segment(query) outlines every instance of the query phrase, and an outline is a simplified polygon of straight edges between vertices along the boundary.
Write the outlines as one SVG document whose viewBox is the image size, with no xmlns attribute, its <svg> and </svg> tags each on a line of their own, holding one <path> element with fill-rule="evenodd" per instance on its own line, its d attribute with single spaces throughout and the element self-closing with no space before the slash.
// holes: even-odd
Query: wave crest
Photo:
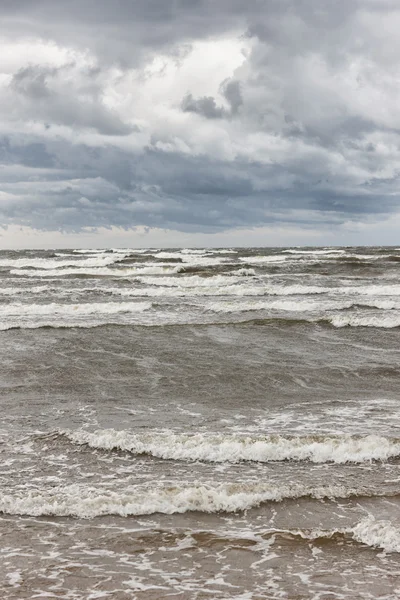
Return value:
<svg viewBox="0 0 400 600">
<path fill-rule="evenodd" d="M 203 483 L 195 485 L 174 484 L 154 487 L 138 486 L 119 492 L 75 485 L 52 488 L 45 490 L 28 490 L 16 495 L 0 494 L 0 512 L 13 515 L 50 516 L 89 518 L 108 515 L 129 516 L 149 515 L 157 513 L 170 514 L 198 511 L 206 513 L 233 512 L 248 510 L 269 501 L 278 502 L 288 499 L 307 497 L 322 499 L 348 498 L 353 496 L 368 495 L 365 491 L 346 488 L 342 486 L 323 486 L 311 488 L 301 485 L 286 485 L 276 486 L 265 484 L 222 484 L 216 485 Z"/>
<path fill-rule="evenodd" d="M 238 463 L 242 461 L 266 462 L 290 460 L 295 461 L 310 461 L 316 463 L 333 462 L 339 464 L 368 462 L 374 460 L 384 461 L 400 455 L 400 440 L 373 435 L 361 436 L 342 435 L 312 436 L 292 436 L 270 435 L 256 437 L 233 434 L 178 434 L 171 432 L 135 433 L 107 429 L 93 432 L 81 431 L 67 431 L 62 433 L 73 443 L 99 449 L 128 451 L 134 454 L 147 454 L 157 458 L 172 460 Z"/>
</svg>

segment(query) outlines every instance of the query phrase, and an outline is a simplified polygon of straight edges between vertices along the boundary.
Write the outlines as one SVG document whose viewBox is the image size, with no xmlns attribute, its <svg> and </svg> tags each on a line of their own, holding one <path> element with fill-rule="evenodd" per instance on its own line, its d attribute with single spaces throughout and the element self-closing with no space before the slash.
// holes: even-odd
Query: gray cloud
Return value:
<svg viewBox="0 0 400 600">
<path fill-rule="evenodd" d="M 232 163 L 149 150 L 135 157 L 110 149 L 100 149 L 94 154 L 90 148 L 78 147 L 68 163 L 63 163 L 61 157 L 66 150 L 55 146 L 37 151 L 38 166 L 42 169 L 40 179 L 31 182 L 31 155 L 38 149 L 31 144 L 24 148 L 13 147 L 13 156 L 19 155 L 20 161 L 25 160 L 16 178 L 14 171 L 3 170 L 0 179 L 1 190 L 13 195 L 11 202 L 0 204 L 0 209 L 4 222 L 11 223 L 16 221 L 39 228 L 72 231 L 85 227 L 118 226 L 128 228 L 141 225 L 197 232 L 214 232 L 239 227 L 285 222 L 301 225 L 324 222 L 334 224 L 366 214 L 378 214 L 393 210 L 397 203 L 390 180 L 373 184 L 372 193 L 367 185 L 354 190 L 343 182 L 339 190 L 336 182 L 317 181 L 304 177 L 301 185 L 297 175 L 278 165 L 269 166 L 237 160 Z M 384 204 L 376 202 L 376 195 L 380 191 L 390 199 Z M 56 169 L 47 161 L 50 155 L 61 168 Z"/>
<path fill-rule="evenodd" d="M 231 80 L 223 83 L 222 90 L 224 96 L 230 105 L 231 113 L 233 115 L 237 114 L 239 110 L 243 103 L 243 100 L 239 81 Z"/>
<path fill-rule="evenodd" d="M 217 4 L 212 0 L 117 0 L 111 3 L 107 0 L 40 0 L 34 3 L 28 0 L 5 1 L 0 5 L 4 26 L 4 33 L 9 32 L 13 35 L 36 35 L 47 38 L 50 36 L 64 44 L 71 44 L 81 48 L 90 48 L 100 55 L 103 61 L 116 61 L 125 66 L 140 61 L 148 50 L 172 50 L 174 44 L 220 34 L 225 32 L 243 28 L 247 21 L 248 13 L 263 11 L 263 3 L 258 0 L 250 0 L 246 4 L 241 0 L 221 0 Z"/>
<path fill-rule="evenodd" d="M 229 105 L 229 109 L 222 106 L 218 106 L 214 97 L 210 96 L 206 96 L 195 99 L 191 93 L 187 94 L 182 101 L 181 107 L 184 112 L 189 112 L 196 113 L 208 119 L 213 119 L 230 118 L 237 114 L 243 103 L 240 84 L 238 81 L 229 80 L 222 83 L 220 87 L 220 92 Z"/>
<path fill-rule="evenodd" d="M 59 68 L 31 65 L 21 69 L 13 76 L 10 87 L 14 93 L 10 100 L 13 104 L 14 110 L 19 112 L 22 117 L 33 118 L 42 122 L 77 127 L 85 127 L 92 128 L 105 135 L 127 135 L 137 128 L 133 127 L 127 123 L 122 122 L 120 118 L 104 105 L 101 96 L 101 88 L 96 81 L 99 71 L 95 69 L 86 69 L 78 75 L 85 80 L 83 84 L 76 81 L 76 65 L 70 64 Z"/>
<path fill-rule="evenodd" d="M 392 0 L 355 0 L 337 5 L 327 0 L 186 0 L 166 1 L 44 0 L 3 0 L 0 9 L 6 43 L 31 43 L 32 36 L 52 40 L 62 57 L 51 58 L 55 47 L 44 48 L 49 56 L 13 66 L 4 63 L 0 103 L 0 215 L 3 223 L 19 223 L 37 228 L 76 231 L 83 227 L 143 225 L 187 231 L 219 231 L 233 228 L 283 222 L 304 225 L 329 223 L 334 226 L 349 220 L 376 219 L 399 212 L 400 87 L 398 81 L 400 6 Z M 200 42 L 215 44 L 200 82 L 185 65 Z M 227 39 L 244 48 L 242 58 L 229 70 L 216 66 L 221 60 L 218 44 Z M 226 64 L 232 59 L 224 45 Z"/>
<path fill-rule="evenodd" d="M 217 105 L 215 99 L 211 96 L 205 96 L 201 98 L 195 99 L 193 98 L 192 94 L 188 93 L 184 98 L 182 102 L 182 110 L 185 112 L 189 112 L 196 113 L 205 117 L 209 119 L 216 119 L 225 117 L 228 113 L 225 108 Z"/>
</svg>

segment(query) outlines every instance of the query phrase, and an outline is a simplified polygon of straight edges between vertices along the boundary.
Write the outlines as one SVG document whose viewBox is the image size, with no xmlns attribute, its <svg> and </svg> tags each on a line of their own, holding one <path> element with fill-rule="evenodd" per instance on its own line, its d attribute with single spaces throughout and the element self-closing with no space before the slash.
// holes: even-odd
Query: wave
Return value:
<svg viewBox="0 0 400 600">
<path fill-rule="evenodd" d="M 400 295 L 400 284 L 395 284 L 393 285 L 375 285 L 355 286 L 338 288 L 334 288 L 333 293 L 358 295 L 387 296 L 396 296 Z"/>
<path fill-rule="evenodd" d="M 170 276 L 164 277 L 160 276 L 156 277 L 146 276 L 139 276 L 135 278 L 135 280 L 146 285 L 165 287 L 190 288 L 201 287 L 221 287 L 230 286 L 237 283 L 242 284 L 246 277 L 253 277 L 255 274 L 253 270 L 247 270 L 243 269 L 226 275 L 217 275 L 210 277 L 203 277 L 196 275 L 182 276 Z"/>
<path fill-rule="evenodd" d="M 351 327 L 359 327 L 390 328 L 395 328 L 400 327 L 400 313 L 395 314 L 384 315 L 368 315 L 366 316 L 358 314 L 343 314 L 332 316 L 327 319 L 321 319 L 320 322 L 326 321 L 336 328 Z"/>
<path fill-rule="evenodd" d="M 390 315 L 382 314 L 366 315 L 358 313 L 352 314 L 341 314 L 326 316 L 317 316 L 313 318 L 274 317 L 272 316 L 260 318 L 247 319 L 239 322 L 242 324 L 247 323 L 253 325 L 260 326 L 278 324 L 282 327 L 285 326 L 306 325 L 315 324 L 323 326 L 330 326 L 335 328 L 356 327 L 364 327 L 390 329 L 400 327 L 400 313 L 392 310 Z"/>
<path fill-rule="evenodd" d="M 377 315 L 365 316 L 360 314 L 348 315 L 340 314 L 327 317 L 304 318 L 282 317 L 267 317 L 247 319 L 239 321 L 237 323 L 257 326 L 278 325 L 281 327 L 289 327 L 300 325 L 317 325 L 337 328 L 354 327 L 365 327 L 389 329 L 400 327 L 400 315 Z"/>
<path fill-rule="evenodd" d="M 0 305 L 0 317 L 4 320 L 0 325 L 0 330 L 6 330 L 16 328 L 36 328 L 52 326 L 82 326 L 81 322 L 68 323 L 69 318 L 79 319 L 95 315 L 100 321 L 96 321 L 96 325 L 101 324 L 102 316 L 107 318 L 111 315 L 139 313 L 152 309 L 152 302 L 132 302 L 118 303 L 110 302 L 108 303 L 92 303 L 72 305 L 51 303 L 49 304 L 16 304 Z M 88 327 L 93 326 L 93 323 L 83 323 Z M 34 320 L 24 321 L 27 317 Z M 39 319 L 48 319 L 43 323 Z M 7 322 L 7 318 L 12 320 Z"/>
<path fill-rule="evenodd" d="M 182 254 L 196 255 L 196 254 L 200 255 L 205 254 L 237 254 L 238 250 L 231 248 L 221 248 L 217 249 L 213 248 L 205 249 L 194 249 L 186 248 L 179 251 Z"/>
<path fill-rule="evenodd" d="M 400 295 L 400 284 L 388 285 L 374 285 L 358 286 L 336 287 L 316 286 L 298 285 L 265 286 L 265 295 L 302 295 L 325 294 L 330 294 L 336 296 L 340 296 L 344 297 L 353 295 L 358 296 L 396 296 Z"/>
<path fill-rule="evenodd" d="M 126 431 L 117 431 L 112 428 L 93 432 L 81 431 L 66 431 L 61 433 L 73 443 L 103 450 L 122 450 L 137 454 L 147 454 L 157 458 L 172 460 L 219 462 L 237 463 L 243 461 L 265 462 L 280 461 L 310 461 L 316 463 L 332 462 L 337 464 L 370 462 L 374 460 L 385 461 L 400 455 L 400 440 L 373 435 L 361 436 L 344 435 L 308 436 L 294 436 L 268 435 L 255 437 L 235 434 L 177 434 L 170 431 L 136 434 Z"/>
<path fill-rule="evenodd" d="M 271 301 L 266 300 L 264 301 L 243 301 L 239 302 L 229 301 L 225 301 L 215 302 L 204 305 L 204 309 L 218 313 L 229 313 L 273 310 L 295 312 L 305 312 L 335 310 L 346 310 L 350 309 L 354 306 L 352 302 L 324 302 L 301 300 L 281 300 Z M 376 306 L 371 303 L 371 306 Z"/>
<path fill-rule="evenodd" d="M 68 309 L 63 312 L 46 312 L 45 305 L 30 305 L 31 311 L 28 315 L 24 308 L 18 312 L 5 314 L 8 319 L 0 323 L 0 331 L 16 329 L 65 328 L 88 328 L 110 326 L 122 326 L 133 325 L 146 327 L 179 326 L 189 325 L 202 327 L 216 322 L 206 319 L 203 313 L 197 316 L 191 314 L 185 315 L 166 312 L 153 312 L 151 318 L 124 319 L 122 315 L 140 314 L 156 306 L 152 302 L 120 303 L 109 303 L 78 305 L 89 307 L 81 310 Z M 339 328 L 348 327 L 365 327 L 388 328 L 400 327 L 400 316 L 394 320 L 388 318 L 364 318 L 359 317 L 345 318 L 339 317 L 306 319 L 302 318 L 267 317 L 265 318 L 247 318 L 231 320 L 217 320 L 218 325 L 230 324 L 256 326 L 270 326 L 289 327 L 319 325 L 333 326 Z M 98 309 L 99 305 L 110 307 L 106 311 L 102 312 Z M 42 307 L 36 314 L 32 312 L 36 306 Z M 74 305 L 54 305 L 46 306 L 73 307 Z M 119 308 L 111 308 L 111 304 L 115 305 Z M 19 306 L 24 307 L 30 306 L 25 304 Z M 90 316 L 93 319 L 84 319 Z M 2 315 L 0 304 L 0 316 Z"/>
<path fill-rule="evenodd" d="M 341 538 L 345 536 L 349 536 L 355 541 L 376 549 L 382 549 L 386 552 L 391 553 L 393 552 L 400 553 L 400 527 L 392 524 L 391 522 L 382 520 L 376 520 L 371 514 L 352 527 L 326 529 L 317 528 L 309 529 L 290 529 L 272 528 L 258 534 L 252 534 L 244 539 L 252 539 L 256 542 L 266 537 L 280 535 L 285 538 L 289 537 L 313 541 L 331 539 L 335 537 Z M 243 536 L 238 535 L 239 539 Z"/>
<path fill-rule="evenodd" d="M 400 309 L 400 303 L 393 301 L 374 301 L 359 303 L 355 303 L 351 300 L 347 302 L 333 301 L 303 300 L 298 299 L 294 300 L 282 300 L 270 301 L 266 300 L 256 301 L 243 301 L 239 302 L 229 301 L 224 301 L 211 303 L 204 306 L 205 310 L 208 310 L 219 313 L 226 313 L 245 312 L 267 310 L 274 310 L 294 312 L 339 311 L 344 311 L 356 309 L 370 309 L 391 310 Z M 334 317 L 329 320 L 335 326 L 339 326 L 332 322 Z"/>
<path fill-rule="evenodd" d="M 56 260 L 47 258 L 35 258 L 33 259 L 23 258 L 0 260 L 0 267 L 7 267 L 15 269 L 35 269 L 50 270 L 59 269 L 67 267 L 73 267 L 77 268 L 88 267 L 104 267 L 112 264 L 118 259 L 109 255 L 108 255 L 103 257 L 98 256 L 82 259 L 77 257 L 70 260 L 64 260 L 60 259 Z M 121 260 L 121 255 L 117 258 Z"/>
<path fill-rule="evenodd" d="M 239 297 L 248 296 L 264 296 L 265 292 L 262 287 L 231 284 L 221 288 L 210 286 L 204 286 L 189 288 L 185 286 L 183 288 L 171 287 L 160 287 L 123 289 L 119 288 L 110 288 L 106 291 L 114 295 L 125 297 L 138 297 L 160 298 L 172 297 L 181 298 L 219 296 L 235 296 Z"/>
<path fill-rule="evenodd" d="M 309 255 L 313 256 L 313 255 L 317 256 L 322 255 L 342 255 L 346 253 L 346 251 L 342 249 L 313 249 L 305 250 L 291 249 L 287 249 L 282 252 L 297 255 Z"/>
<path fill-rule="evenodd" d="M 206 250 L 207 249 L 201 249 L 183 248 L 185 249 L 181 249 L 179 252 L 183 254 L 196 255 L 203 255 L 210 251 Z"/>
<path fill-rule="evenodd" d="M 190 485 L 183 483 L 176 484 L 171 483 L 156 486 L 142 485 L 127 488 L 122 491 L 114 491 L 78 485 L 63 486 L 46 489 L 27 489 L 17 494 L 8 494 L 0 493 L 0 512 L 5 514 L 37 516 L 51 516 L 89 518 L 107 515 L 118 515 L 122 517 L 148 515 L 157 513 L 170 514 L 198 511 L 205 513 L 232 513 L 248 510 L 259 506 L 267 502 L 280 502 L 286 499 L 308 498 L 323 499 L 347 498 L 374 495 L 364 488 L 356 489 L 341 486 L 320 486 L 312 487 L 292 484 L 275 485 L 246 483 L 204 484 Z"/>
<path fill-rule="evenodd" d="M 244 263 L 251 264 L 260 265 L 258 264 L 279 263 L 286 262 L 290 258 L 286 256 L 276 255 L 262 256 L 251 256 L 239 257 L 239 260 Z"/>
<path fill-rule="evenodd" d="M 144 249 L 124 248 L 104 248 L 102 249 L 73 249 L 72 252 L 78 254 L 108 254 L 112 253 L 119 254 L 123 253 L 124 254 L 143 254 L 148 252 L 152 249 L 148 248 Z"/>
<path fill-rule="evenodd" d="M 103 249 L 73 249 L 72 252 L 78 254 L 94 254 L 103 253 L 106 251 Z"/>
<path fill-rule="evenodd" d="M 26 287 L 4 288 L 0 288 L 0 295 L 19 295 L 40 294 L 45 293 L 51 291 L 58 291 L 54 288 L 51 288 L 45 285 L 42 286 Z"/>
<path fill-rule="evenodd" d="M 155 256 L 157 259 L 172 260 L 179 260 L 187 265 L 194 266 L 212 266 L 224 264 L 231 261 L 230 257 L 216 256 L 211 256 L 210 253 L 205 252 L 200 254 L 198 253 L 195 254 L 191 253 L 185 253 L 178 251 L 172 252 L 160 251 L 151 255 Z"/>
<path fill-rule="evenodd" d="M 163 297 L 184 297 L 207 296 L 236 296 L 240 297 L 251 296 L 276 296 L 309 295 L 325 294 L 331 289 L 327 288 L 313 287 L 297 285 L 291 286 L 267 286 L 261 285 L 257 281 L 255 285 L 248 285 L 246 280 L 243 281 L 242 277 L 236 282 L 234 278 L 228 277 L 225 284 L 220 281 L 216 286 L 212 279 L 214 278 L 199 278 L 200 282 L 195 282 L 192 288 L 191 281 L 183 281 L 183 285 L 177 285 L 179 282 L 175 280 L 174 285 L 161 285 L 157 286 L 157 282 L 153 279 L 150 280 L 152 287 L 134 288 L 128 289 L 114 288 L 108 289 L 109 293 L 122 296 Z M 150 282 L 147 279 L 137 277 L 136 280 L 145 284 Z M 192 277 L 186 277 L 187 280 L 192 279 Z"/>
<path fill-rule="evenodd" d="M 353 538 L 357 541 L 376 548 L 380 548 L 387 552 L 400 552 L 400 528 L 387 521 L 381 520 L 376 520 L 373 516 L 368 516 L 352 529 Z"/>
<path fill-rule="evenodd" d="M 128 278 L 144 274 L 154 275 L 161 274 L 175 274 L 181 272 L 182 267 L 176 266 L 172 266 L 168 264 L 160 264 L 153 266 L 124 267 L 102 268 L 80 268 L 50 269 L 34 270 L 30 271 L 18 269 L 13 269 L 9 272 L 14 275 L 22 275 L 25 277 L 60 277 L 71 276 L 80 277 L 84 276 L 95 277 L 102 277 L 106 276 L 119 278 L 120 277 Z M 143 263 L 138 264 L 143 265 Z"/>
</svg>

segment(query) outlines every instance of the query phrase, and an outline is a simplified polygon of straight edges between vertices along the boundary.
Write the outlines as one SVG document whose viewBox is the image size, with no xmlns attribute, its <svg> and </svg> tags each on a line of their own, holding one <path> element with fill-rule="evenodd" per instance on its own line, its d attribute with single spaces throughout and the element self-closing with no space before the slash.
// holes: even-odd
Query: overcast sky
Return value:
<svg viewBox="0 0 400 600">
<path fill-rule="evenodd" d="M 400 136 L 400 1 L 390 0 L 0 0 L 0 247 L 41 247 L 295 245 L 400 244 L 399 158 Z"/>
</svg>

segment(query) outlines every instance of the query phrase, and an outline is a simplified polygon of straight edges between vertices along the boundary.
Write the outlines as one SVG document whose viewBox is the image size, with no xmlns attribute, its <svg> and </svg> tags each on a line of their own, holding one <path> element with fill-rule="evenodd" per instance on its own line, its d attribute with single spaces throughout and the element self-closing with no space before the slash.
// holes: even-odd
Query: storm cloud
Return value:
<svg viewBox="0 0 400 600">
<path fill-rule="evenodd" d="M 399 213 L 400 84 L 398 76 L 400 56 L 400 5 L 392 0 L 351 0 L 343 4 L 324 0 L 120 0 L 111 3 L 107 0 L 5 0 L 1 3 L 0 104 L 0 225 L 19 225 L 47 231 L 78 232 L 85 228 L 134 228 L 140 226 L 192 233 L 214 233 L 268 226 L 333 230 L 386 221 Z"/>
</svg>

